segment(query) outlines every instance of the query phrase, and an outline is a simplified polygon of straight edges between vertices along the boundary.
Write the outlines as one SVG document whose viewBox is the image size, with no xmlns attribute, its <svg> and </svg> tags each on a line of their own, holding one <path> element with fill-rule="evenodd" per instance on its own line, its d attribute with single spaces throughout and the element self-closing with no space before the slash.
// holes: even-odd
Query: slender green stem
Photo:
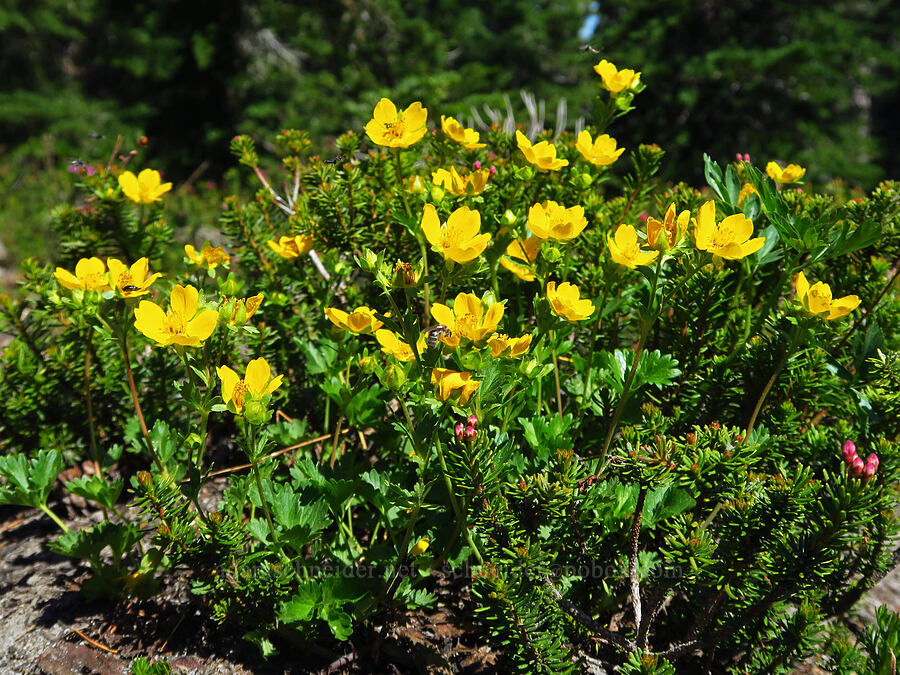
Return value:
<svg viewBox="0 0 900 675">
<path fill-rule="evenodd" d="M 461 512 L 460 508 L 455 495 L 453 485 L 448 473 L 440 440 L 436 432 L 434 438 L 443 477 L 447 489 L 451 504 L 457 519 L 462 524 L 462 528 L 468 544 L 479 563 L 483 563 L 483 559 L 479 550 L 476 546 L 473 540 L 465 519 L 465 514 Z"/>
<path fill-rule="evenodd" d="M 64 533 L 69 533 L 70 531 L 68 527 L 61 521 L 51 509 L 44 504 L 39 504 L 38 507 L 41 510 L 49 517 L 62 529 Z"/>
<path fill-rule="evenodd" d="M 129 387 L 139 424 L 153 461 L 156 465 L 158 469 L 163 475 L 167 475 L 167 471 L 161 462 L 154 448 L 139 401 L 135 381 L 131 367 L 127 344 L 127 338 L 123 333 L 120 337 L 121 349 L 127 376 Z"/>
<path fill-rule="evenodd" d="M 745 438 L 748 438 L 753 429 L 759 413 L 767 396 L 778 376 L 787 362 L 791 354 L 798 343 L 801 333 L 801 325 L 799 322 L 795 327 L 790 342 L 783 355 L 776 366 L 775 370 L 763 389 L 752 413 L 746 429 Z"/>
<path fill-rule="evenodd" d="M 563 417 L 562 403 L 561 396 L 561 386 L 559 373 L 559 369 L 555 339 L 556 339 L 555 331 L 552 331 L 550 335 L 551 345 L 551 353 L 554 370 L 554 374 L 556 393 L 556 397 L 558 413 L 561 421 Z"/>
<path fill-rule="evenodd" d="M 397 184 L 407 215 L 411 217 L 412 213 L 409 201 L 407 186 L 404 181 L 401 157 L 401 150 L 397 147 L 394 151 L 394 156 L 396 164 L 396 175 Z"/>
</svg>

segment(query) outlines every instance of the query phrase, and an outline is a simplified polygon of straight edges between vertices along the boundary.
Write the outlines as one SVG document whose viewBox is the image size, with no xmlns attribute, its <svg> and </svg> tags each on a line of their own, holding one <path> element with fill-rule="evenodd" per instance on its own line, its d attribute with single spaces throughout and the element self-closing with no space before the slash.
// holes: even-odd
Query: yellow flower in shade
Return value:
<svg viewBox="0 0 900 675">
<path fill-rule="evenodd" d="M 359 334 L 369 334 L 374 332 L 383 326 L 383 322 L 379 321 L 372 310 L 366 306 L 361 306 L 356 308 L 353 312 L 349 314 L 342 310 L 334 308 L 327 308 L 324 310 L 326 315 L 333 324 L 339 328 Z"/>
<path fill-rule="evenodd" d="M 796 297 L 807 311 L 826 320 L 830 320 L 844 316 L 858 307 L 860 300 L 855 294 L 836 299 L 832 299 L 832 292 L 829 285 L 821 282 L 817 282 L 811 286 L 801 271 L 795 278 Z"/>
<path fill-rule="evenodd" d="M 635 87 L 639 82 L 641 73 L 630 69 L 626 69 L 618 70 L 614 64 L 604 59 L 594 66 L 594 70 L 602 79 L 604 87 L 614 94 Z"/>
<path fill-rule="evenodd" d="M 443 402 L 458 394 L 458 402 L 466 405 L 471 395 L 480 387 L 480 382 L 471 379 L 472 375 L 470 372 L 458 372 L 443 368 L 434 368 L 432 372 L 431 383 L 438 386 L 437 398 Z"/>
<path fill-rule="evenodd" d="M 222 385 L 222 397 L 229 409 L 236 414 L 241 414 L 247 399 L 258 400 L 273 393 L 281 384 L 283 376 L 279 375 L 273 378 L 271 374 L 271 369 L 265 358 L 261 357 L 248 362 L 243 380 L 234 370 L 227 366 L 220 366 L 216 369 Z"/>
<path fill-rule="evenodd" d="M 500 262 L 503 267 L 511 272 L 523 281 L 529 282 L 536 278 L 533 269 L 540 247 L 544 240 L 536 236 L 532 236 L 525 240 L 518 239 L 509 244 L 505 252 L 505 256 L 501 257 Z M 526 265 L 516 262 L 516 260 L 526 261 Z"/>
<path fill-rule="evenodd" d="M 415 359 L 415 355 L 412 349 L 408 343 L 400 339 L 396 334 L 389 330 L 385 329 L 380 329 L 375 332 L 375 336 L 381 347 L 381 351 L 392 356 L 400 361 L 407 362 L 411 361 Z M 424 351 L 425 344 L 424 335 L 417 342 L 417 348 L 420 354 Z"/>
<path fill-rule="evenodd" d="M 420 555 L 428 549 L 430 541 L 426 538 L 422 538 L 410 549 L 409 554 L 411 556 L 416 556 Z"/>
<path fill-rule="evenodd" d="M 536 166 L 540 171 L 557 170 L 568 165 L 568 160 L 562 159 L 557 159 L 555 146 L 546 140 L 533 145 L 529 140 L 522 132 L 517 130 L 516 135 L 517 143 L 520 150 L 528 162 Z"/>
<path fill-rule="evenodd" d="M 532 334 L 525 335 L 518 338 L 511 338 L 504 334 L 498 333 L 491 336 L 488 340 L 488 344 L 491 349 L 491 355 L 494 357 L 505 356 L 503 357 L 514 358 L 519 357 L 526 353 L 532 341 Z"/>
<path fill-rule="evenodd" d="M 224 298 L 220 304 L 219 313 L 219 318 L 224 322 L 231 325 L 243 326 L 257 311 L 261 305 L 264 299 L 264 294 L 261 293 L 254 296 L 243 299 L 229 298 L 231 299 Z"/>
<path fill-rule="evenodd" d="M 665 252 L 678 246 L 685 236 L 690 220 L 690 213 L 687 209 L 676 215 L 675 203 L 671 203 L 668 207 L 662 223 L 651 216 L 647 218 L 647 244 L 658 251 Z"/>
<path fill-rule="evenodd" d="M 129 267 L 117 259 L 110 257 L 107 261 L 109 272 L 110 285 L 118 291 L 120 295 L 127 298 L 143 296 L 149 293 L 149 287 L 162 276 L 159 272 L 148 276 L 149 270 L 149 265 L 147 257 L 142 257 Z"/>
<path fill-rule="evenodd" d="M 583 130 L 579 134 L 576 141 L 576 148 L 585 159 L 592 164 L 599 167 L 610 165 L 615 162 L 626 148 L 617 148 L 617 143 L 615 139 L 606 134 L 599 136 L 593 141 L 590 134 L 587 130 Z"/>
<path fill-rule="evenodd" d="M 126 171 L 119 175 L 118 181 L 126 197 L 137 203 L 152 203 L 160 200 L 162 195 L 172 189 L 172 182 L 161 183 L 161 176 L 158 170 L 144 169 L 136 176 L 130 171 Z"/>
<path fill-rule="evenodd" d="M 483 143 L 479 143 L 480 134 L 473 129 L 463 127 L 454 117 L 446 117 L 442 115 L 441 120 L 442 132 L 453 140 L 461 144 L 466 150 L 474 150 L 487 146 Z"/>
<path fill-rule="evenodd" d="M 455 210 L 449 217 L 445 225 L 441 225 L 435 206 L 426 203 L 421 222 L 422 229 L 429 243 L 446 258 L 458 263 L 467 263 L 480 256 L 487 246 L 491 238 L 489 233 L 479 234 L 481 222 L 480 213 L 463 206 Z"/>
<path fill-rule="evenodd" d="M 607 235 L 607 241 L 611 259 L 618 264 L 631 268 L 635 268 L 640 265 L 647 265 L 659 256 L 659 251 L 641 251 L 637 233 L 634 227 L 623 223 L 617 229 L 613 236 Z"/>
<path fill-rule="evenodd" d="M 184 246 L 184 250 L 187 257 L 193 264 L 209 269 L 214 269 L 220 265 L 227 266 L 230 261 L 230 257 L 221 247 L 214 247 L 207 243 L 202 249 L 198 252 L 193 245 L 188 244 Z"/>
<path fill-rule="evenodd" d="M 451 332 L 450 337 L 440 337 L 441 341 L 450 346 L 455 347 L 460 344 L 461 338 L 475 342 L 480 341 L 495 332 L 499 323 L 503 316 L 505 309 L 502 303 L 495 302 L 488 305 L 485 312 L 485 303 L 477 296 L 471 293 L 459 293 L 455 298 L 452 309 L 448 306 L 441 303 L 434 303 L 431 308 L 431 313 L 436 322 L 448 328 Z"/>
<path fill-rule="evenodd" d="M 541 239 L 552 239 L 562 241 L 567 241 L 579 235 L 587 225 L 583 207 L 577 206 L 566 208 L 554 201 L 548 200 L 543 203 L 535 204 L 529 209 L 528 218 L 528 227 L 535 236 Z"/>
<path fill-rule="evenodd" d="M 759 195 L 758 191 L 752 183 L 745 183 L 742 187 L 738 197 L 738 206 L 743 205 L 744 201 L 752 194 Z"/>
<path fill-rule="evenodd" d="M 309 252 L 312 248 L 313 244 L 313 239 L 310 235 L 301 234 L 292 236 L 281 236 L 278 242 L 271 240 L 267 241 L 268 247 L 284 259 L 292 259 Z"/>
<path fill-rule="evenodd" d="M 766 173 L 775 181 L 781 183 L 793 183 L 797 182 L 804 176 L 806 169 L 796 164 L 790 164 L 783 169 L 775 161 L 769 161 L 766 166 Z"/>
<path fill-rule="evenodd" d="M 697 249 L 710 252 L 722 258 L 730 260 L 741 259 L 759 250 L 765 244 L 765 237 L 749 239 L 753 232 L 753 222 L 742 214 L 736 214 L 726 217 L 717 225 L 715 221 L 715 205 L 713 201 L 707 201 L 699 210 L 695 223 L 694 236 Z"/>
<path fill-rule="evenodd" d="M 218 313 L 215 309 L 199 311 L 199 294 L 197 289 L 192 286 L 183 286 L 179 284 L 172 289 L 170 296 L 170 308 L 167 312 L 151 301 L 142 300 L 134 311 L 135 317 L 135 328 L 146 336 L 162 345 L 198 346 L 211 335 L 217 325 Z"/>
<path fill-rule="evenodd" d="M 390 147 L 406 148 L 422 139 L 426 133 L 427 109 L 423 108 L 421 102 L 414 102 L 402 112 L 398 113 L 395 103 L 386 98 L 382 98 L 375 106 L 372 119 L 365 126 L 367 136 L 378 145 Z"/>
<path fill-rule="evenodd" d="M 71 290 L 96 290 L 101 291 L 110 289 L 107 271 L 103 261 L 96 257 L 80 259 L 76 264 L 74 274 L 60 267 L 56 268 L 54 275 L 60 284 L 64 287 Z"/>
<path fill-rule="evenodd" d="M 432 179 L 434 184 L 441 186 L 455 196 L 476 195 L 482 193 L 490 176 L 490 171 L 486 169 L 472 171 L 465 175 L 460 175 L 454 166 L 450 170 L 438 169 L 433 172 Z"/>
<path fill-rule="evenodd" d="M 546 294 L 552 309 L 557 315 L 571 322 L 576 322 L 588 318 L 594 311 L 594 306 L 589 299 L 580 299 L 580 291 L 578 287 L 568 282 L 561 283 L 557 289 L 556 282 L 547 282 Z"/>
</svg>

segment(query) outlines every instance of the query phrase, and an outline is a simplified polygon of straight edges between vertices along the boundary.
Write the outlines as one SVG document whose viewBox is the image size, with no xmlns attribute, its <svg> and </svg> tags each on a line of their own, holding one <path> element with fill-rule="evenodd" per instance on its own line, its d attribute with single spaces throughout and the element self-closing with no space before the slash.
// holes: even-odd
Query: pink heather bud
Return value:
<svg viewBox="0 0 900 675">
<path fill-rule="evenodd" d="M 851 441 L 847 441 L 844 445 L 842 449 L 842 454 L 844 461 L 848 463 L 848 464 L 852 463 L 854 459 L 858 457 L 855 445 Z"/>
<path fill-rule="evenodd" d="M 475 429 L 478 425 L 478 419 L 476 415 L 472 414 L 466 419 L 466 425 Z"/>
<path fill-rule="evenodd" d="M 464 437 L 466 441 L 470 443 L 475 440 L 477 434 L 477 430 L 471 426 L 467 426 L 464 431 Z"/>
<path fill-rule="evenodd" d="M 846 440 L 842 447 L 842 452 L 846 453 L 851 450 L 855 455 L 856 451 L 856 447 L 855 443 L 851 440 Z"/>
<path fill-rule="evenodd" d="M 638 219 L 643 222 L 646 222 L 648 218 L 649 214 L 647 212 L 643 212 L 638 215 Z"/>
<path fill-rule="evenodd" d="M 742 161 L 743 157 L 743 156 L 740 152 L 736 153 L 735 157 L 737 161 Z"/>
<path fill-rule="evenodd" d="M 494 160 L 492 159 L 496 159 L 498 155 L 492 151 L 488 153 L 488 158 Z"/>
<path fill-rule="evenodd" d="M 496 166 L 492 165 L 489 168 L 489 173 L 492 178 L 497 172 L 497 170 Z"/>
<path fill-rule="evenodd" d="M 851 464 L 850 468 L 852 472 L 855 476 L 860 476 L 864 469 L 865 465 L 862 459 L 857 456 Z"/>
<path fill-rule="evenodd" d="M 456 438 L 459 442 L 463 442 L 464 431 L 466 427 L 461 421 L 454 426 L 454 431 Z"/>
<path fill-rule="evenodd" d="M 862 475 L 866 480 L 874 476 L 877 470 L 877 465 L 867 461 L 863 468 Z"/>
<path fill-rule="evenodd" d="M 872 464 L 877 469 L 880 463 L 878 456 L 874 452 L 866 458 L 866 464 Z"/>
<path fill-rule="evenodd" d="M 474 163 L 474 169 L 476 170 L 480 170 L 482 167 L 480 160 L 476 160 Z"/>
</svg>

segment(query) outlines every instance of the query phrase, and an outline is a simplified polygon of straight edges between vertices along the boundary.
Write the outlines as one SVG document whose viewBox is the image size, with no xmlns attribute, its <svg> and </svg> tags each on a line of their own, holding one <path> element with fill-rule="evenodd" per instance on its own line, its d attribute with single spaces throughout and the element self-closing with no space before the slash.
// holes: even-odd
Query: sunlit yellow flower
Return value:
<svg viewBox="0 0 900 675">
<path fill-rule="evenodd" d="M 295 258 L 310 251 L 313 245 L 313 239 L 310 235 L 301 234 L 292 236 L 280 236 L 278 243 L 271 239 L 267 243 L 269 248 L 283 258 L 288 259 Z"/>
<path fill-rule="evenodd" d="M 580 298 L 580 291 L 578 287 L 568 282 L 561 283 L 557 289 L 556 282 L 547 282 L 546 293 L 552 309 L 557 315 L 571 322 L 576 322 L 588 318 L 594 311 L 594 306 L 590 300 Z"/>
<path fill-rule="evenodd" d="M 219 317 L 222 321 L 231 325 L 243 326 L 256 312 L 261 305 L 264 299 L 264 294 L 261 293 L 254 296 L 243 299 L 229 298 L 231 299 L 223 299 L 219 309 Z"/>
<path fill-rule="evenodd" d="M 421 102 L 416 101 L 406 108 L 403 112 L 399 113 L 394 103 L 386 98 L 382 98 L 375 106 L 372 119 L 367 123 L 365 128 L 367 136 L 378 145 L 390 147 L 406 148 L 422 139 L 426 133 L 427 109 L 423 108 Z"/>
<path fill-rule="evenodd" d="M 356 308 L 353 312 L 349 314 L 342 310 L 334 308 L 327 308 L 324 310 L 326 315 L 333 324 L 339 328 L 359 334 L 368 334 L 372 333 L 383 326 L 383 322 L 379 321 L 372 310 L 366 306 L 361 306 Z"/>
<path fill-rule="evenodd" d="M 271 374 L 271 369 L 265 358 L 261 357 L 248 362 L 243 380 L 234 370 L 227 366 L 219 366 L 216 370 L 222 385 L 222 397 L 229 409 L 236 414 L 241 414 L 248 397 L 257 401 L 271 394 L 280 386 L 283 376 L 279 375 L 273 378 Z"/>
<path fill-rule="evenodd" d="M 532 281 L 536 278 L 533 269 L 540 247 L 544 240 L 536 236 L 532 236 L 525 240 L 518 239 L 509 244 L 505 252 L 505 256 L 501 257 L 500 262 L 502 266 L 524 281 Z M 527 265 L 516 262 L 516 260 L 527 261 Z"/>
<path fill-rule="evenodd" d="M 472 375 L 470 372 L 458 372 L 443 368 L 434 368 L 432 372 L 431 383 L 438 386 L 437 397 L 440 400 L 445 401 L 454 396 L 458 390 L 458 402 L 461 404 L 466 404 L 471 396 L 480 386 L 480 382 L 471 379 Z"/>
<path fill-rule="evenodd" d="M 622 224 L 617 229 L 613 236 L 607 235 L 607 240 L 610 256 L 613 262 L 632 268 L 643 265 L 647 265 L 659 255 L 659 250 L 645 251 L 641 250 L 636 230 L 632 225 Z"/>
<path fill-rule="evenodd" d="M 502 303 L 496 302 L 489 304 L 486 311 L 484 302 L 477 296 L 471 293 L 459 293 L 455 298 L 452 309 L 448 306 L 441 303 L 434 303 L 431 308 L 431 313 L 436 322 L 445 326 L 451 331 L 451 336 L 439 338 L 446 344 L 455 347 L 464 339 L 476 342 L 485 338 L 496 331 L 498 325 L 503 316 L 505 308 Z"/>
<path fill-rule="evenodd" d="M 530 346 L 532 339 L 532 334 L 527 334 L 517 338 L 511 338 L 505 334 L 497 333 L 488 338 L 488 344 L 491 349 L 491 355 L 495 357 L 503 356 L 510 358 L 515 358 L 524 355 Z"/>
<path fill-rule="evenodd" d="M 159 272 L 148 276 L 149 270 L 149 265 L 147 257 L 142 257 L 129 267 L 117 259 L 110 257 L 107 261 L 109 272 L 110 285 L 117 290 L 122 297 L 137 297 L 145 295 L 149 292 L 149 287 L 162 276 Z"/>
<path fill-rule="evenodd" d="M 715 205 L 713 201 L 708 201 L 699 209 L 695 223 L 694 236 L 697 249 L 708 251 L 722 258 L 731 260 L 743 258 L 759 250 L 765 243 L 764 237 L 749 239 L 753 232 L 753 222 L 742 214 L 736 214 L 726 217 L 717 225 L 715 221 Z"/>
<path fill-rule="evenodd" d="M 604 59 L 594 66 L 595 72 L 601 76 L 604 87 L 614 94 L 624 90 L 634 88 L 639 82 L 641 73 L 630 69 L 626 69 L 618 70 L 614 64 Z"/>
<path fill-rule="evenodd" d="M 220 247 L 214 247 L 207 243 L 203 247 L 198 253 L 194 246 L 189 244 L 184 246 L 185 253 L 193 264 L 209 269 L 214 269 L 220 265 L 228 265 L 230 261 L 230 256 Z"/>
<path fill-rule="evenodd" d="M 102 260 L 96 257 L 81 259 L 77 262 L 74 275 L 70 272 L 60 267 L 56 268 L 54 275 L 62 286 L 71 290 L 108 290 L 110 287 L 106 268 Z"/>
<path fill-rule="evenodd" d="M 396 334 L 389 330 L 385 329 L 380 329 L 375 332 L 375 336 L 381 347 L 382 352 L 390 355 L 400 361 L 407 362 L 411 361 L 415 359 L 415 355 L 412 349 L 408 343 L 400 339 Z M 417 349 L 421 355 L 425 346 L 424 335 L 417 341 Z"/>
<path fill-rule="evenodd" d="M 660 252 L 665 252 L 678 246 L 685 236 L 690 220 L 690 213 L 687 209 L 676 215 L 675 203 L 671 203 L 667 209 L 662 223 L 651 216 L 647 220 L 647 244 Z"/>
<path fill-rule="evenodd" d="M 579 235 L 587 225 L 583 206 L 575 206 L 566 208 L 554 201 L 548 200 L 541 203 L 535 204 L 529 209 L 528 218 L 528 227 L 535 236 L 541 239 L 552 239 L 562 241 L 567 241 Z"/>
<path fill-rule="evenodd" d="M 586 130 L 582 130 L 579 134 L 576 141 L 576 148 L 587 161 L 596 166 L 606 166 L 615 162 L 626 148 L 617 148 L 617 142 L 607 134 L 602 135 L 593 140 L 590 133 Z"/>
<path fill-rule="evenodd" d="M 126 197 L 137 203 L 150 203 L 160 200 L 162 195 L 172 189 L 172 182 L 161 183 L 161 176 L 158 170 L 144 169 L 136 176 L 130 171 L 126 171 L 119 175 L 118 181 Z"/>
<path fill-rule="evenodd" d="M 837 299 L 832 299 L 832 292 L 829 285 L 821 282 L 817 282 L 811 286 L 802 271 L 796 276 L 795 283 L 796 293 L 798 299 L 807 311 L 824 319 L 829 320 L 841 317 L 856 309 L 860 303 L 860 299 L 855 295 L 850 295 Z"/>
<path fill-rule="evenodd" d="M 451 167 L 450 171 L 440 168 L 432 172 L 432 179 L 434 184 L 441 186 L 455 196 L 476 195 L 482 193 L 490 176 L 490 171 L 486 169 L 472 171 L 465 175 L 460 175 L 455 167 Z"/>
<path fill-rule="evenodd" d="M 172 289 L 170 296 L 170 308 L 167 312 L 151 301 L 142 300 L 134 311 L 136 329 L 161 345 L 198 346 L 211 335 L 216 326 L 218 313 L 215 309 L 199 311 L 199 294 L 197 289 L 192 286 L 183 286 L 179 284 Z"/>
<path fill-rule="evenodd" d="M 739 206 L 743 205 L 744 201 L 748 198 L 750 194 L 759 194 L 755 186 L 751 183 L 745 183 L 742 187 L 738 197 L 738 204 Z"/>
<path fill-rule="evenodd" d="M 782 183 L 794 183 L 798 181 L 804 176 L 806 169 L 796 164 L 790 164 L 783 169 L 775 161 L 769 161 L 766 166 L 766 172 L 774 181 Z"/>
<path fill-rule="evenodd" d="M 426 203 L 421 223 L 422 229 L 429 243 L 446 258 L 458 263 L 467 263 L 480 256 L 487 246 L 491 238 L 489 233 L 479 234 L 481 222 L 480 213 L 463 206 L 455 210 L 449 217 L 445 225 L 441 225 L 435 206 Z"/>
<path fill-rule="evenodd" d="M 536 166 L 540 171 L 557 170 L 568 165 L 568 160 L 562 159 L 557 159 L 555 146 L 548 141 L 542 141 L 534 145 L 529 140 L 522 132 L 517 130 L 516 135 L 517 143 L 520 150 L 528 162 Z"/>
<path fill-rule="evenodd" d="M 410 549 L 409 554 L 411 556 L 416 556 L 420 555 L 428 549 L 430 541 L 426 538 L 422 538 Z"/>
<path fill-rule="evenodd" d="M 441 115 L 441 126 L 444 133 L 453 140 L 463 145 L 466 150 L 474 150 L 487 146 L 483 143 L 479 143 L 480 134 L 473 129 L 463 127 L 454 117 L 446 117 Z"/>
</svg>

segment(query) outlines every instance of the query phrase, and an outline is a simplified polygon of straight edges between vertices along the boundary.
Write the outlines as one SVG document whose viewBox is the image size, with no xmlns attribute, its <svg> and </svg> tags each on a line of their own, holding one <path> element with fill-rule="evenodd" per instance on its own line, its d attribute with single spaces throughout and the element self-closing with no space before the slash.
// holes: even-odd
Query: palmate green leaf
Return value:
<svg viewBox="0 0 900 675">
<path fill-rule="evenodd" d="M 280 530 L 279 537 L 284 543 L 294 549 L 297 553 L 301 553 L 304 546 L 311 541 L 332 522 L 328 512 L 328 503 L 323 499 L 311 504 L 302 504 L 301 495 L 295 492 L 291 486 L 286 484 L 275 484 L 273 488 L 273 495 L 271 504 L 272 518 Z"/>
<path fill-rule="evenodd" d="M 667 486 L 649 491 L 646 498 L 643 514 L 643 523 L 648 527 L 653 527 L 669 518 L 692 508 L 697 503 L 686 490 L 673 486 Z"/>
<path fill-rule="evenodd" d="M 24 454 L 0 456 L 0 475 L 8 482 L 0 487 L 0 504 L 6 504 L 36 507 L 45 504 L 56 478 L 63 469 L 63 459 L 58 451 L 41 450 L 36 458 L 28 460 Z"/>
<path fill-rule="evenodd" d="M 676 359 L 670 355 L 662 354 L 658 349 L 651 352 L 644 352 L 639 362 L 632 386 L 633 392 L 645 384 L 652 384 L 661 389 L 671 384 L 681 373 Z M 629 350 L 616 350 L 612 352 L 603 350 L 598 356 L 598 363 L 602 365 L 599 375 L 602 382 L 620 394 L 624 391 L 624 382 L 633 363 L 634 353 Z"/>
<path fill-rule="evenodd" d="M 308 622 L 313 618 L 315 611 L 321 600 L 321 584 L 316 581 L 310 581 L 300 585 L 291 599 L 282 603 L 278 610 L 278 619 L 288 624 Z"/>
<path fill-rule="evenodd" d="M 93 475 L 79 477 L 72 481 L 65 482 L 65 486 L 67 490 L 86 499 L 96 502 L 108 508 L 114 507 L 124 486 L 124 479 L 120 478 L 111 482 L 104 477 Z"/>
<path fill-rule="evenodd" d="M 60 554 L 86 560 L 94 567 L 98 569 L 101 565 L 100 553 L 108 546 L 112 551 L 114 561 L 117 566 L 123 555 L 132 549 L 135 543 L 141 539 L 141 532 L 137 527 L 129 523 L 113 523 L 109 521 L 104 521 L 92 527 L 76 532 L 70 532 L 63 535 L 48 544 L 50 549 Z"/>
</svg>

